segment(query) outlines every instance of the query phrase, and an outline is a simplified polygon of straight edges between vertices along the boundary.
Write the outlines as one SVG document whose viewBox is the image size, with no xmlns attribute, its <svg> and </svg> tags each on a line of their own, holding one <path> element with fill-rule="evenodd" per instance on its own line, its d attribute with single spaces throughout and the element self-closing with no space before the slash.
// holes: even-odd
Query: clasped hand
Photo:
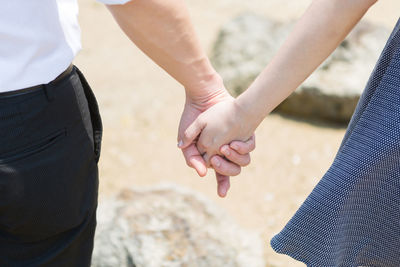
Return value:
<svg viewBox="0 0 400 267">
<path fill-rule="evenodd" d="M 182 149 L 187 165 L 195 169 L 200 176 L 205 176 L 207 172 L 207 167 L 211 167 L 215 169 L 218 186 L 218 195 L 222 197 L 226 195 L 230 185 L 230 176 L 237 176 L 241 171 L 241 167 L 247 166 L 250 162 L 250 157 L 249 153 L 255 149 L 255 139 L 252 128 L 247 125 L 247 120 L 245 112 L 238 106 L 234 98 L 229 95 L 225 89 L 222 89 L 221 93 L 213 96 L 212 100 L 202 101 L 202 105 L 199 105 L 199 101 L 187 98 L 180 124 L 178 138 L 178 146 Z M 208 106 L 204 107 L 204 103 L 208 103 Z"/>
</svg>

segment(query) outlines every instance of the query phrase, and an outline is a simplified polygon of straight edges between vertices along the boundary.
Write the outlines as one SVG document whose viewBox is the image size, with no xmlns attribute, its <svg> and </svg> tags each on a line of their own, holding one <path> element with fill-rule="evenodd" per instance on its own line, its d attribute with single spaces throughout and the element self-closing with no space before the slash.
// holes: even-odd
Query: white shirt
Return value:
<svg viewBox="0 0 400 267">
<path fill-rule="evenodd" d="M 50 82 L 65 70 L 71 63 L 74 58 L 81 48 L 80 30 L 78 22 L 78 7 L 77 0 L 11 0 L 7 1 L 2 1 L 0 11 L 0 92 L 11 91 Z M 123 4 L 131 0 L 96 0 L 106 4 Z"/>
</svg>

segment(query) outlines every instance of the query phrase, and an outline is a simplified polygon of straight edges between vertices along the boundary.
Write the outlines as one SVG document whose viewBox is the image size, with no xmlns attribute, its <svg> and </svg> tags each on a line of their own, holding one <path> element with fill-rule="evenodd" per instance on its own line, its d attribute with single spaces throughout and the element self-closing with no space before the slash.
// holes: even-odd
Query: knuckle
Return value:
<svg viewBox="0 0 400 267">
<path fill-rule="evenodd" d="M 220 164 L 218 165 L 213 164 L 213 168 L 217 171 L 216 172 L 222 175 L 228 175 L 227 171 L 226 162 L 225 160 L 221 159 L 220 162 Z"/>
<path fill-rule="evenodd" d="M 228 159 L 232 162 L 236 163 L 241 161 L 241 159 L 240 154 L 231 151 L 229 156 L 227 156 L 227 160 Z"/>
<path fill-rule="evenodd" d="M 219 138 L 215 137 L 214 137 L 209 141 L 213 144 L 217 144 L 219 140 Z"/>
<path fill-rule="evenodd" d="M 205 150 L 209 150 L 211 147 L 211 143 L 207 141 L 204 141 L 203 140 L 202 145 Z"/>
</svg>

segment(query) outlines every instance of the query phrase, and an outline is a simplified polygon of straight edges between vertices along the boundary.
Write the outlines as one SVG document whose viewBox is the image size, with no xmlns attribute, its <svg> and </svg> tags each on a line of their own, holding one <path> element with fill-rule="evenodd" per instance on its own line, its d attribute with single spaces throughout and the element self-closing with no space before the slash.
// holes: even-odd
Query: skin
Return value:
<svg viewBox="0 0 400 267">
<path fill-rule="evenodd" d="M 218 153 L 221 146 L 235 140 L 246 140 L 251 135 L 266 116 L 280 103 L 285 99 L 328 57 L 350 32 L 376 0 L 314 0 L 308 9 L 296 25 L 294 29 L 272 60 L 247 90 L 236 99 L 228 99 L 215 105 L 197 118 L 184 133 L 182 141 L 182 147 L 188 146 L 198 137 L 197 146 L 200 152 L 212 155 Z M 211 164 L 216 159 L 211 158 Z"/>
<path fill-rule="evenodd" d="M 111 5 L 107 6 L 121 28 L 132 41 L 138 47 L 156 63 L 166 71 L 175 79 L 184 86 L 186 94 L 186 100 L 178 131 L 178 140 L 181 140 L 185 129 L 203 112 L 218 103 L 232 99 L 224 86 L 221 78 L 214 69 L 200 44 L 189 15 L 187 8 L 182 0 L 135 0 L 122 5 Z M 215 170 L 218 184 L 218 193 L 221 197 L 225 196 L 229 188 L 229 176 L 239 175 L 242 166 L 246 166 L 250 161 L 249 153 L 254 149 L 255 145 L 254 137 L 241 142 L 234 142 L 224 148 L 224 153 L 220 152 L 220 156 L 215 156 L 215 164 L 211 165 Z M 205 176 L 207 172 L 207 166 L 194 142 L 182 149 L 187 165 L 195 169 L 200 176 Z"/>
</svg>

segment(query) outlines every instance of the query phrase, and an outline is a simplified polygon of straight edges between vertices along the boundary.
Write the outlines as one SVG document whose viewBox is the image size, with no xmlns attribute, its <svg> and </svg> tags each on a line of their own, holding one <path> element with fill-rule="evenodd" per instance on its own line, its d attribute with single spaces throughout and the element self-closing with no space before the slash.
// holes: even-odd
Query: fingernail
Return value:
<svg viewBox="0 0 400 267">
<path fill-rule="evenodd" d="M 232 149 L 237 150 L 239 149 L 238 145 L 236 144 L 232 144 L 231 147 Z"/>
<path fill-rule="evenodd" d="M 230 151 L 228 147 L 223 147 L 223 153 L 227 156 L 231 155 L 230 154 Z"/>
<path fill-rule="evenodd" d="M 180 149 L 183 145 L 183 141 L 181 140 L 180 139 L 177 145 Z"/>
<path fill-rule="evenodd" d="M 221 163 L 220 162 L 217 158 L 214 157 L 212 160 L 213 165 L 217 166 L 215 167 L 220 167 Z"/>
</svg>

